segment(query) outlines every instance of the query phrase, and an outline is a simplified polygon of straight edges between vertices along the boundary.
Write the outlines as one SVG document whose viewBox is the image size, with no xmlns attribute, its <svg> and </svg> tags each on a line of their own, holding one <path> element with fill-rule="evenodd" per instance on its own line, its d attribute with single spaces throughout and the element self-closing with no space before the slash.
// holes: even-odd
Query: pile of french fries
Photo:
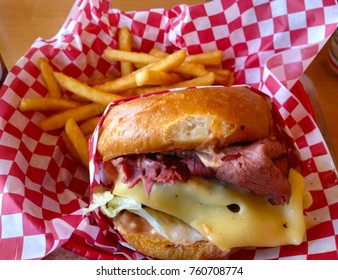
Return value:
<svg viewBox="0 0 338 280">
<path fill-rule="evenodd" d="M 148 53 L 144 53 L 132 51 L 132 36 L 130 30 L 124 27 L 118 31 L 118 43 L 119 49 L 106 49 L 103 54 L 109 61 L 120 61 L 120 76 L 113 79 L 92 80 L 87 83 L 81 82 L 60 72 L 55 72 L 46 59 L 40 58 L 38 62 L 42 77 L 48 90 L 48 96 L 41 98 L 23 98 L 18 106 L 21 111 L 53 111 L 52 115 L 42 120 L 40 126 L 43 131 L 49 131 L 63 128 L 61 135 L 70 154 L 80 163 L 88 168 L 89 162 L 88 141 L 107 105 L 111 102 L 128 96 L 139 95 L 174 88 L 180 88 L 193 86 L 222 85 L 232 85 L 234 81 L 231 71 L 221 69 L 222 54 L 220 50 L 200 54 L 188 55 L 184 49 L 169 54 L 155 48 Z M 65 93 L 70 91 L 71 95 Z"/>
</svg>

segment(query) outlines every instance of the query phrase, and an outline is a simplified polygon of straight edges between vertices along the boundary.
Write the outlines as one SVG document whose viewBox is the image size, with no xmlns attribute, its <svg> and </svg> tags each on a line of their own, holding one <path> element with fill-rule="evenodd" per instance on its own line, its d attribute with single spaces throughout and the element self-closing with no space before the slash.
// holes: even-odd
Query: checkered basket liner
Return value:
<svg viewBox="0 0 338 280">
<path fill-rule="evenodd" d="M 326 144 L 311 114 L 291 90 L 302 74 L 337 27 L 338 9 L 335 0 L 272 1 L 216 0 L 194 6 L 178 5 L 170 9 L 153 9 L 144 11 L 126 12 L 113 8 L 108 0 L 77 0 L 61 30 L 51 39 L 38 38 L 10 71 L 0 92 L 0 259 L 41 259 L 60 245 L 90 259 L 140 259 L 147 258 L 122 242 L 101 217 L 93 218 L 98 213 L 83 215 L 82 209 L 88 205 L 90 194 L 88 170 L 76 163 L 68 153 L 60 136 L 60 130 L 47 133 L 40 131 L 39 124 L 49 113 L 31 112 L 20 112 L 17 108 L 21 98 L 45 96 L 47 92 L 37 65 L 38 58 L 43 57 L 49 60 L 53 68 L 82 81 L 118 73 L 120 65 L 107 61 L 103 56 L 103 50 L 108 47 L 117 48 L 116 31 L 123 26 L 129 27 L 133 34 L 133 49 L 146 52 L 155 47 L 170 52 L 184 48 L 191 54 L 219 49 L 223 51 L 222 67 L 234 72 L 236 83 L 247 84 L 268 94 L 284 119 L 285 129 L 293 140 L 302 160 L 302 173 L 306 181 L 306 186 L 312 194 L 315 201 L 307 213 L 318 223 L 309 230 L 303 243 L 299 246 L 285 246 L 274 248 L 260 248 L 242 251 L 232 257 L 240 259 L 338 259 L 337 247 L 338 237 L 338 186 L 337 173 Z"/>
</svg>

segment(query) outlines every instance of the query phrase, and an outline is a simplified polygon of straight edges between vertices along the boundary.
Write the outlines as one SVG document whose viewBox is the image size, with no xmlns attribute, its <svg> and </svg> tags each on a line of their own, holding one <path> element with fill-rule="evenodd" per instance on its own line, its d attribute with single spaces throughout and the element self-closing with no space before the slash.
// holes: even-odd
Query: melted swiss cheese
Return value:
<svg viewBox="0 0 338 280">
<path fill-rule="evenodd" d="M 141 182 L 132 188 L 121 182 L 121 177 L 116 183 L 113 193 L 118 196 L 132 198 L 149 207 L 176 217 L 193 227 L 203 236 L 221 249 L 249 246 L 278 246 L 288 244 L 299 245 L 303 240 L 306 230 L 303 213 L 304 180 L 302 176 L 291 168 L 289 178 L 292 189 L 292 196 L 288 205 L 280 206 L 272 205 L 263 198 L 218 180 L 208 180 L 196 177 L 191 178 L 186 184 L 176 180 L 175 185 L 170 184 L 154 183 L 149 200 L 146 195 Z M 235 210 L 228 205 L 236 205 Z"/>
</svg>

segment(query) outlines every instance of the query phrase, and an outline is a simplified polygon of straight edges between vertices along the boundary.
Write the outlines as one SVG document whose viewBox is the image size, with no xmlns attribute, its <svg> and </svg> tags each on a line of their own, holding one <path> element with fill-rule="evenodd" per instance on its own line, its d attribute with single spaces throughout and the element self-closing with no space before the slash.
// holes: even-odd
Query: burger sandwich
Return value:
<svg viewBox="0 0 338 280">
<path fill-rule="evenodd" d="M 288 149 L 278 132 L 269 98 L 246 87 L 202 87 L 175 91 L 136 98 L 111 107 L 100 128 L 97 143 L 97 150 L 100 160 L 101 185 L 94 187 L 89 211 L 95 209 L 106 218 L 121 238 L 138 251 L 150 257 L 160 259 L 224 259 L 237 250 L 247 247 L 273 247 L 289 244 L 298 245 L 303 241 L 306 230 L 303 210 L 310 205 L 311 197 L 305 190 L 302 176 L 288 165 Z"/>
</svg>

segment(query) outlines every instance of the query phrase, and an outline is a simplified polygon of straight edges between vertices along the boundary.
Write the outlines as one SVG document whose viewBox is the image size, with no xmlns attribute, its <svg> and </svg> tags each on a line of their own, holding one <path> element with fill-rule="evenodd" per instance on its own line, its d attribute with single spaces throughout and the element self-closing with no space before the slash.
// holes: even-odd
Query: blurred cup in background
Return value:
<svg viewBox="0 0 338 280">
<path fill-rule="evenodd" d="M 329 63 L 330 67 L 335 74 L 338 75 L 338 29 L 336 29 L 331 38 L 331 41 L 329 49 L 328 58 Z"/>
<path fill-rule="evenodd" d="M 0 87 L 1 87 L 6 77 L 8 72 L 7 73 L 7 68 L 6 68 L 3 60 L 1 56 L 1 53 L 0 56 Z"/>
</svg>

